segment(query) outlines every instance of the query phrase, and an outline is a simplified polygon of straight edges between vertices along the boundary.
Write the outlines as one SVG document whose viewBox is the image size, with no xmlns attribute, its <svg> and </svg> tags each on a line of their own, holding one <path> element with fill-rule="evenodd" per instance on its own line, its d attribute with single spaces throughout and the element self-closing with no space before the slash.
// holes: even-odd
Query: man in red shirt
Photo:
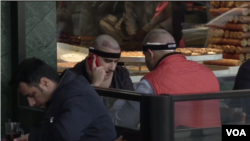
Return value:
<svg viewBox="0 0 250 141">
<path fill-rule="evenodd" d="M 208 68 L 196 62 L 187 60 L 185 56 L 180 53 L 175 52 L 176 46 L 175 41 L 171 34 L 162 29 L 156 29 L 149 33 L 144 40 L 143 52 L 145 56 L 146 64 L 150 72 L 142 78 L 141 82 L 137 86 L 136 91 L 140 93 L 157 95 L 164 94 L 179 95 L 209 93 L 220 92 L 220 87 L 219 83 L 213 72 Z M 215 127 L 221 125 L 220 116 L 220 109 L 219 100 L 203 100 L 199 101 L 188 101 L 175 103 L 175 127 L 184 126 L 196 128 L 207 127 Z M 117 102 L 114 105 L 112 117 L 116 124 L 132 128 L 136 128 L 139 123 L 139 116 L 140 110 L 138 102 L 126 101 L 125 104 Z"/>
</svg>

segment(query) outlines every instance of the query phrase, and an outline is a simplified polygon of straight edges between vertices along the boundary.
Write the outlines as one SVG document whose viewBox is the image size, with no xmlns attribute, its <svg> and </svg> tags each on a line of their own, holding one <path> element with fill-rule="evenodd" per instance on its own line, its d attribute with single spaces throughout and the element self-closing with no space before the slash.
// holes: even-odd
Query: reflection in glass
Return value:
<svg viewBox="0 0 250 141">
<path fill-rule="evenodd" d="M 206 23 L 207 23 L 206 2 L 170 2 L 166 1 L 162 2 L 154 1 L 142 1 L 138 2 L 134 1 L 123 1 L 101 2 L 94 1 L 90 2 L 71 2 L 57 1 L 57 20 L 58 38 L 58 42 L 67 43 L 73 45 L 86 46 L 97 36 L 103 34 L 107 34 L 116 39 L 119 43 L 123 44 L 135 42 L 141 42 L 149 31 L 155 29 L 164 29 L 170 32 L 174 37 L 178 45 L 182 37 L 182 30 L 184 25 L 184 29 L 198 28 Z M 125 47 L 125 50 L 134 50 L 130 47 Z M 184 40 L 190 42 L 186 35 Z M 136 50 L 140 50 L 138 47 Z M 203 42 L 202 47 L 204 44 L 204 40 Z"/>
<path fill-rule="evenodd" d="M 175 130 L 175 140 L 179 141 L 184 140 L 190 141 L 193 140 L 209 140 L 220 141 L 222 133 L 221 132 L 221 125 L 246 125 L 248 124 L 246 118 L 247 117 L 245 112 L 248 109 L 245 102 L 243 101 L 238 101 L 241 106 L 234 108 L 229 107 L 227 100 L 228 99 L 221 99 L 220 102 L 220 106 L 218 106 L 219 112 L 220 117 L 217 120 L 221 122 L 217 125 L 209 125 L 201 127 L 182 126 L 182 125 L 178 126 Z M 213 116 L 214 116 L 214 114 L 215 108 L 214 110 L 210 109 L 215 105 L 207 105 L 207 107 L 204 107 L 204 102 L 209 102 L 209 100 L 201 100 L 203 101 L 199 101 L 201 105 L 196 105 L 192 107 L 188 108 L 190 109 L 185 108 L 185 110 L 190 110 L 187 112 L 185 112 L 189 115 L 185 116 L 182 114 L 184 113 L 179 113 L 180 109 L 176 108 L 175 109 L 175 113 L 178 113 L 180 114 L 175 115 L 175 120 L 180 120 L 184 121 L 188 118 L 186 117 L 191 115 L 191 119 L 192 118 L 194 123 L 198 122 L 196 121 L 202 122 L 207 124 L 209 122 L 216 122 L 217 119 L 211 117 L 215 120 L 211 121 L 207 121 L 208 117 Z M 185 101 L 185 103 L 190 105 L 194 101 Z M 194 113 L 191 112 L 190 108 L 193 109 Z M 182 102 L 176 102 L 175 105 L 177 105 L 177 103 L 184 103 Z"/>
</svg>

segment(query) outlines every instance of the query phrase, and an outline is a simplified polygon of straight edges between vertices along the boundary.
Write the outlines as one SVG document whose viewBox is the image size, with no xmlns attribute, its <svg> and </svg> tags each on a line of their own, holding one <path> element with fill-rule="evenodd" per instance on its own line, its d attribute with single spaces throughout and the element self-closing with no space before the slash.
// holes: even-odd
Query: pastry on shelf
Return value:
<svg viewBox="0 0 250 141">
<path fill-rule="evenodd" d="M 180 52 L 185 55 L 187 54 L 194 55 L 200 55 L 215 54 L 221 54 L 224 52 L 220 49 L 212 48 L 179 48 L 175 50 L 177 51 L 175 52 Z"/>
<path fill-rule="evenodd" d="M 240 66 L 242 63 L 242 61 L 233 59 L 221 59 L 223 60 L 208 61 L 204 61 L 203 64 L 209 65 L 213 65 L 226 66 Z"/>
<path fill-rule="evenodd" d="M 195 56 L 200 55 L 217 54 L 222 54 L 223 52 L 223 50 L 219 48 L 178 48 L 177 47 L 176 52 L 179 52 L 186 56 Z M 139 51 L 122 51 L 121 53 L 121 57 L 144 57 L 144 56 L 143 52 Z"/>
<path fill-rule="evenodd" d="M 144 54 L 140 51 L 122 51 L 121 53 L 121 57 L 144 57 Z"/>
</svg>

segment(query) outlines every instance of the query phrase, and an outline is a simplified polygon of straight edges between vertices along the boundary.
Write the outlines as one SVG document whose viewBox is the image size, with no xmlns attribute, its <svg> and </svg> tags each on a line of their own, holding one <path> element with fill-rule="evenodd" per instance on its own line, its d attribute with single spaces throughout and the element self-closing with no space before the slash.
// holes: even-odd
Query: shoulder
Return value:
<svg viewBox="0 0 250 141">
<path fill-rule="evenodd" d="M 145 80 L 147 79 L 142 79 L 137 85 L 136 92 L 142 93 L 145 94 L 154 94 L 155 93 L 153 88 L 149 81 Z"/>
<path fill-rule="evenodd" d="M 120 75 L 129 75 L 129 72 L 125 67 L 117 66 L 115 72 Z"/>
<path fill-rule="evenodd" d="M 250 70 L 250 59 L 246 61 L 240 66 L 240 70 L 242 68 Z"/>
<path fill-rule="evenodd" d="M 83 66 L 84 64 L 85 66 L 85 60 L 82 61 L 78 63 L 72 68 L 68 69 L 70 70 L 78 75 L 81 75 L 82 70 Z"/>
<path fill-rule="evenodd" d="M 242 76 L 246 77 L 250 75 L 248 75 L 250 71 L 250 59 L 245 62 L 240 66 L 237 74 L 236 77 Z"/>
<path fill-rule="evenodd" d="M 75 89 L 73 90 L 79 90 L 79 91 L 84 89 L 85 88 L 93 87 L 91 85 L 85 77 L 86 76 L 81 75 L 77 75 L 76 78 L 69 83 L 68 86 L 64 86 L 67 88 L 67 87 L 70 88 L 70 87 Z"/>
<path fill-rule="evenodd" d="M 91 105 L 99 103 L 101 103 L 100 98 L 98 94 L 95 90 L 93 86 L 82 76 L 77 76 L 77 78 L 72 81 L 64 86 L 60 91 L 59 97 L 62 97 L 59 99 L 61 99 L 65 102 L 75 102 L 75 104 L 83 104 L 83 102 L 85 106 L 87 105 Z"/>
<path fill-rule="evenodd" d="M 200 64 L 196 62 L 193 63 L 197 63 L 198 67 L 193 68 L 195 69 L 197 73 L 196 77 L 203 77 L 205 79 L 206 78 L 212 80 L 218 81 L 218 80 L 214 72 L 208 67 L 202 64 Z"/>
<path fill-rule="evenodd" d="M 143 78 L 137 85 L 138 87 L 143 86 L 148 87 L 152 87 L 149 81 Z"/>
<path fill-rule="evenodd" d="M 93 87 L 83 75 L 80 75 L 72 74 L 70 79 L 72 79 L 71 81 L 66 84 L 65 83 L 60 91 L 62 91 L 60 92 L 67 94 L 65 95 L 75 96 L 84 95 L 89 92 L 93 92 L 93 93 L 95 92 Z"/>
<path fill-rule="evenodd" d="M 162 68 L 157 68 L 153 70 L 148 73 L 149 74 L 144 75 L 143 79 L 144 78 L 149 79 L 149 78 L 153 78 L 161 76 L 156 74 L 158 74 L 163 73 L 160 71 L 164 71 Z M 167 75 L 169 73 L 167 72 L 165 70 L 164 75 Z M 168 66 L 167 65 L 167 67 L 168 67 Z"/>
</svg>

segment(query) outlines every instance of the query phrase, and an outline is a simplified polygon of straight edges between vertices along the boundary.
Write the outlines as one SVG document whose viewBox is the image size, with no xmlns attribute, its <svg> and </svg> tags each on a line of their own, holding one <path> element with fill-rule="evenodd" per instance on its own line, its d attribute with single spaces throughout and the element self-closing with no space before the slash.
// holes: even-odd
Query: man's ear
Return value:
<svg viewBox="0 0 250 141">
<path fill-rule="evenodd" d="M 152 51 L 149 49 L 148 48 L 148 52 L 150 56 L 150 59 L 153 59 L 155 57 L 153 51 Z"/>
<path fill-rule="evenodd" d="M 49 82 L 49 79 L 45 77 L 42 77 L 40 80 L 40 85 L 44 86 L 42 87 L 47 87 Z"/>
</svg>

